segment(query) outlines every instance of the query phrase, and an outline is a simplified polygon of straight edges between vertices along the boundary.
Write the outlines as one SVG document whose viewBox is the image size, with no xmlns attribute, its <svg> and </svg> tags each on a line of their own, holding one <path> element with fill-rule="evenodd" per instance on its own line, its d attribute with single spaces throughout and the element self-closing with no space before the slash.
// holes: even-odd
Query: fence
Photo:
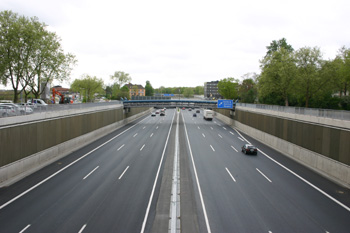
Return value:
<svg viewBox="0 0 350 233">
<path fill-rule="evenodd" d="M 266 110 L 277 111 L 287 113 L 305 115 L 328 118 L 344 120 L 350 121 L 350 111 L 340 110 L 317 109 L 310 108 L 296 107 L 291 107 L 272 105 L 254 104 L 240 103 L 236 103 L 236 106 L 241 107 L 253 108 Z"/>
</svg>

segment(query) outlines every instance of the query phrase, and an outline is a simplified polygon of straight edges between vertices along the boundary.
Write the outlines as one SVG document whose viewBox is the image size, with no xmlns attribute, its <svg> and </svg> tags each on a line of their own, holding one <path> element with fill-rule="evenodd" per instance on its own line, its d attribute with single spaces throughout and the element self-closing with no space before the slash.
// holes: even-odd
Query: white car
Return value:
<svg viewBox="0 0 350 233">
<path fill-rule="evenodd" d="M 4 117 L 15 116 L 17 115 L 16 112 L 15 108 L 11 106 L 7 105 L 0 104 L 0 117 Z"/>
<path fill-rule="evenodd" d="M 38 99 L 30 99 L 26 102 L 29 103 L 33 104 L 35 108 L 39 108 L 38 107 L 41 109 L 47 109 L 48 104 L 43 101 L 44 100 Z"/>
</svg>

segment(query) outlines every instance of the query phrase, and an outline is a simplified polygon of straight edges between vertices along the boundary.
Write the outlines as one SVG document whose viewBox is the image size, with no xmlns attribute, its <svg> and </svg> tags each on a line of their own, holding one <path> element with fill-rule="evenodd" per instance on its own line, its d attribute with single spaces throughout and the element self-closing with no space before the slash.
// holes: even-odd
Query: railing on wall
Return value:
<svg viewBox="0 0 350 233">
<path fill-rule="evenodd" d="M 350 121 L 350 111 L 340 110 L 339 110 L 318 109 L 299 107 L 291 107 L 272 105 L 256 104 L 240 103 L 236 103 L 236 107 L 243 107 L 261 109 L 266 110 L 277 111 L 287 113 L 304 115 L 308 115 L 312 116 L 329 118 L 336 119 L 345 120 Z"/>
</svg>

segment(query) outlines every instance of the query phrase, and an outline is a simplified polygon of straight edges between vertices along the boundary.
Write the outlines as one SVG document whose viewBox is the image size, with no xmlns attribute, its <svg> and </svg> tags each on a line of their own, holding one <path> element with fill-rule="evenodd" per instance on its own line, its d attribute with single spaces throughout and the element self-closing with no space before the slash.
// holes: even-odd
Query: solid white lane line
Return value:
<svg viewBox="0 0 350 233">
<path fill-rule="evenodd" d="M 137 133 L 132 136 L 135 137 L 139 134 Z"/>
<path fill-rule="evenodd" d="M 167 146 L 169 139 L 171 131 L 171 130 L 175 116 L 176 111 L 173 116 L 173 117 L 169 130 L 165 145 L 163 151 L 162 155 L 157 172 L 154 182 L 151 194 L 149 200 L 145 215 L 145 216 L 140 233 L 144 233 L 145 228 L 149 213 L 150 209 L 150 208 L 152 201 L 156 186 L 160 171 L 161 167 L 164 157 Z"/>
<path fill-rule="evenodd" d="M 145 143 L 140 149 L 141 152 L 145 146 Z"/>
<path fill-rule="evenodd" d="M 219 134 L 217 135 L 221 138 L 224 138 Z"/>
<path fill-rule="evenodd" d="M 257 168 L 255 169 L 270 182 L 272 182 L 268 177 Z"/>
<path fill-rule="evenodd" d="M 227 167 L 225 168 L 228 173 L 231 177 L 234 182 L 236 182 L 235 178 L 234 178 L 230 172 Z"/>
<path fill-rule="evenodd" d="M 205 137 L 204 133 L 202 133 L 202 136 Z"/>
<path fill-rule="evenodd" d="M 30 188 L 25 191 L 9 201 L 0 206 L 0 210 L 26 194 L 39 186 L 52 178 L 68 168 L 76 163 L 89 155 L 105 145 L 112 141 L 116 138 L 123 134 L 134 127 L 149 118 L 145 118 L 139 122 L 123 131 L 117 135 L 100 145 L 95 148 L 89 152 L 85 154 L 71 163 L 67 165 L 48 177 Z"/>
<path fill-rule="evenodd" d="M 266 157 L 275 163 L 301 180 L 327 197 L 336 203 L 341 206 L 348 211 L 350 211 L 350 207 L 347 206 L 333 197 L 328 194 L 324 191 L 313 184 L 288 168 L 283 165 L 269 156 L 265 153 L 259 149 L 257 150 L 264 155 Z M 250 144 L 252 144 L 246 139 L 235 129 L 236 132 Z"/>
<path fill-rule="evenodd" d="M 85 228 L 86 228 L 87 224 L 83 225 L 83 226 L 78 233 L 82 233 Z"/>
<path fill-rule="evenodd" d="M 196 167 L 195 165 L 192 151 L 191 146 L 188 135 L 187 130 L 186 124 L 183 116 L 182 116 L 184 123 L 185 130 L 187 142 L 188 142 L 189 150 L 191 157 L 193 167 L 197 185 L 200 198 L 202 206 L 204 217 L 206 223 L 207 231 L 209 233 L 211 233 L 211 230 L 209 222 L 205 205 L 202 193 L 201 188 L 198 177 Z"/>
<path fill-rule="evenodd" d="M 23 229 L 18 233 L 22 233 L 26 231 L 31 225 L 29 224 Z"/>
<path fill-rule="evenodd" d="M 120 180 L 128 169 L 129 167 L 128 165 L 125 170 L 123 172 L 118 179 Z"/>
<path fill-rule="evenodd" d="M 245 141 L 240 137 L 237 138 L 240 139 L 241 141 Z"/>
<path fill-rule="evenodd" d="M 234 147 L 232 145 L 231 148 L 235 150 L 237 152 L 239 151 Z"/>
<path fill-rule="evenodd" d="M 94 169 L 83 178 L 84 181 L 88 176 L 89 176 L 96 170 L 100 167 L 98 166 Z"/>
<path fill-rule="evenodd" d="M 215 152 L 215 150 L 212 145 L 210 145 L 211 149 Z"/>
<path fill-rule="evenodd" d="M 124 147 L 126 145 L 124 144 L 118 148 L 117 151 L 118 151 Z"/>
<path fill-rule="evenodd" d="M 153 132 L 150 136 L 151 138 L 153 136 Z"/>
<path fill-rule="evenodd" d="M 230 131 L 230 134 L 234 135 L 234 133 Z"/>
</svg>

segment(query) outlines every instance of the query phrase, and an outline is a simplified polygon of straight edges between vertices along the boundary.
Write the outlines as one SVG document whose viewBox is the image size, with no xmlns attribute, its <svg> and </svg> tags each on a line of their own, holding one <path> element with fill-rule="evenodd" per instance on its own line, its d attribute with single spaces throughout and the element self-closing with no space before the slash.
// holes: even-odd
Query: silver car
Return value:
<svg viewBox="0 0 350 233">
<path fill-rule="evenodd" d="M 4 117 L 15 116 L 17 115 L 16 112 L 15 108 L 11 106 L 2 104 L 0 104 L 0 117 Z"/>
</svg>

